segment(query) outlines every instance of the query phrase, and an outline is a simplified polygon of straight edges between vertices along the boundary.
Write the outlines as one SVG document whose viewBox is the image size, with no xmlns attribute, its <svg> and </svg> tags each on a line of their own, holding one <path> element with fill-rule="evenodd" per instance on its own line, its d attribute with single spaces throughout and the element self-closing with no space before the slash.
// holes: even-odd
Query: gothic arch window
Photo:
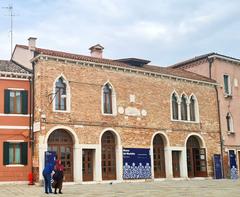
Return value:
<svg viewBox="0 0 240 197">
<path fill-rule="evenodd" d="M 179 119 L 178 114 L 178 97 L 176 93 L 174 92 L 172 95 L 171 101 L 172 99 L 171 103 L 172 101 L 172 119 L 174 120 L 178 120 Z"/>
<path fill-rule="evenodd" d="M 117 114 L 116 99 L 116 93 L 113 86 L 110 82 L 107 82 L 103 85 L 102 90 L 102 114 L 105 115 L 115 115 Z"/>
<path fill-rule="evenodd" d="M 230 132 L 234 132 L 233 125 L 233 119 L 231 113 L 227 113 L 226 119 L 227 125 L 227 131 Z"/>
<path fill-rule="evenodd" d="M 198 117 L 197 115 L 198 113 L 197 114 L 198 110 L 198 106 L 196 98 L 193 94 L 190 98 L 189 105 L 190 117 L 190 121 L 197 121 Z"/>
<path fill-rule="evenodd" d="M 187 113 L 188 115 L 187 110 L 188 109 L 187 102 L 187 96 L 183 94 L 181 97 L 181 120 L 186 120 L 187 122 L 188 118 L 188 116 Z"/>
<path fill-rule="evenodd" d="M 111 114 L 113 113 L 112 104 L 112 86 L 108 83 L 104 85 L 103 90 L 103 112 L 106 114 Z"/>
<path fill-rule="evenodd" d="M 54 110 L 59 111 L 67 111 L 68 109 L 68 102 L 69 97 L 68 92 L 68 86 L 65 79 L 61 76 L 55 81 L 54 88 L 53 98 L 54 100 L 53 104 L 54 106 Z"/>
</svg>

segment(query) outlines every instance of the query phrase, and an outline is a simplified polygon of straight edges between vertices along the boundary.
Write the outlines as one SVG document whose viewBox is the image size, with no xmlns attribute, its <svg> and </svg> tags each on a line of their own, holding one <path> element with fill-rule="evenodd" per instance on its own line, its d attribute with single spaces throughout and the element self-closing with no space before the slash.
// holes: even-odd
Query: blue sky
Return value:
<svg viewBox="0 0 240 197">
<path fill-rule="evenodd" d="M 88 48 L 93 45 L 99 43 L 105 47 L 104 53 L 103 57 L 114 59 L 120 58 L 135 57 L 151 60 L 153 64 L 163 66 L 170 65 L 175 63 L 192 57 L 210 52 L 216 52 L 240 59 L 240 0 L 164 0 L 120 0 L 0 0 L 0 7 L 8 6 L 9 2 L 13 2 L 15 16 L 14 19 L 14 44 L 27 44 L 27 38 L 31 36 L 38 38 L 37 43 L 38 47 L 65 51 L 85 55 L 89 55 Z M 10 55 L 10 37 L 9 28 L 10 24 L 7 10 L 0 8 L 0 59 L 9 59 Z"/>
</svg>

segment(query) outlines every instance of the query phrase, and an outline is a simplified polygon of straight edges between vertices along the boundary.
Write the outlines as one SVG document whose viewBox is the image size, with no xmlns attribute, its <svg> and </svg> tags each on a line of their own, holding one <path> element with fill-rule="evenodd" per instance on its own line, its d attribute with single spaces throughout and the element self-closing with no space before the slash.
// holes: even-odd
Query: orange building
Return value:
<svg viewBox="0 0 240 197">
<path fill-rule="evenodd" d="M 29 172 L 31 172 L 32 168 L 31 148 L 30 144 L 31 134 L 31 128 L 30 89 L 31 73 L 17 64 L 11 61 L 0 60 L 0 181 L 27 181 Z"/>
</svg>

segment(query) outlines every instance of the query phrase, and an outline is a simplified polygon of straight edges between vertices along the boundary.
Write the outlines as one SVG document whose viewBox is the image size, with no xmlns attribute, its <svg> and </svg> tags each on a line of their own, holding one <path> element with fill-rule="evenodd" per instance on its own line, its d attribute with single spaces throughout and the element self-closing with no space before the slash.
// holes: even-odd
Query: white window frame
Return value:
<svg viewBox="0 0 240 197">
<path fill-rule="evenodd" d="M 170 109 L 171 121 L 180 121 L 180 109 L 179 107 L 180 103 L 179 105 L 180 102 L 178 93 L 174 90 L 170 95 Z M 173 113 L 172 99 L 173 94 L 175 94 L 177 98 L 178 108 L 178 119 L 173 119 L 173 115 L 172 111 Z"/>
<path fill-rule="evenodd" d="M 232 96 L 232 90 L 231 83 L 231 79 L 229 74 L 224 74 L 223 77 L 223 81 L 224 95 L 225 97 Z M 227 93 L 225 88 L 225 84 L 224 77 L 227 76 L 228 78 L 228 86 L 229 92 Z"/>
<path fill-rule="evenodd" d="M 187 102 L 189 102 L 188 106 L 189 110 L 188 109 L 189 113 L 189 120 L 190 122 L 194 122 L 199 123 L 200 121 L 199 111 L 199 107 L 197 98 L 193 92 L 189 97 L 189 101 Z M 191 121 L 190 118 L 190 108 L 191 98 L 192 96 L 195 102 L 194 109 L 195 107 L 195 121 Z"/>
<path fill-rule="evenodd" d="M 102 115 L 107 116 L 116 116 L 117 114 L 117 108 L 116 93 L 114 87 L 110 82 L 109 79 L 108 81 L 104 83 L 101 89 L 101 109 Z M 107 113 L 104 113 L 104 89 L 105 85 L 107 85 L 108 83 L 109 85 L 112 89 L 112 112 L 111 114 Z"/>
<path fill-rule="evenodd" d="M 227 118 L 226 117 L 229 115 L 230 119 L 230 132 L 227 127 L 227 130 L 228 134 L 234 134 L 235 133 L 234 128 L 234 124 L 232 115 L 229 111 L 227 114 L 227 116 L 225 117 L 226 119 L 226 124 L 227 122 L 226 126 L 228 127 L 228 125 Z"/>
<path fill-rule="evenodd" d="M 53 86 L 52 90 L 53 90 L 52 94 L 52 98 L 53 102 L 52 101 L 53 107 L 53 112 L 68 113 L 70 113 L 71 109 L 70 110 L 71 103 L 71 99 L 70 88 L 68 80 L 66 80 L 66 77 L 62 74 L 58 76 L 55 80 L 53 84 Z M 56 91 L 56 87 L 55 85 L 58 79 L 62 77 L 63 79 L 63 81 L 66 85 L 66 110 L 57 110 L 55 109 L 56 95 L 55 96 Z"/>
</svg>

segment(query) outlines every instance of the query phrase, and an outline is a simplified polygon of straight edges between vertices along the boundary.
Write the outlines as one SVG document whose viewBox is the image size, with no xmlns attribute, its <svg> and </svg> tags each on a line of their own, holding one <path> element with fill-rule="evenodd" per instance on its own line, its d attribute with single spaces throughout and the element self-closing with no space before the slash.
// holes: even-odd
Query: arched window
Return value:
<svg viewBox="0 0 240 197">
<path fill-rule="evenodd" d="M 60 110 L 65 111 L 67 109 L 66 102 L 67 96 L 66 85 L 63 78 L 61 77 L 56 81 L 55 86 L 55 110 Z"/>
<path fill-rule="evenodd" d="M 179 119 L 178 114 L 178 98 L 175 92 L 174 94 L 173 92 L 172 97 L 172 119 L 177 120 Z"/>
<path fill-rule="evenodd" d="M 194 96 L 191 96 L 190 101 L 189 107 L 190 109 L 190 121 L 196 121 L 196 100 Z"/>
<path fill-rule="evenodd" d="M 233 121 L 232 117 L 230 113 L 227 113 L 226 119 L 227 123 L 227 131 L 230 132 L 234 132 L 233 125 Z"/>
<path fill-rule="evenodd" d="M 181 100 L 181 120 L 188 120 L 187 113 L 187 97 L 184 95 L 182 95 Z"/>
<path fill-rule="evenodd" d="M 105 86 L 104 84 L 103 93 L 103 112 L 106 114 L 111 114 L 113 113 L 112 104 L 112 88 L 110 84 L 108 82 Z"/>
</svg>

